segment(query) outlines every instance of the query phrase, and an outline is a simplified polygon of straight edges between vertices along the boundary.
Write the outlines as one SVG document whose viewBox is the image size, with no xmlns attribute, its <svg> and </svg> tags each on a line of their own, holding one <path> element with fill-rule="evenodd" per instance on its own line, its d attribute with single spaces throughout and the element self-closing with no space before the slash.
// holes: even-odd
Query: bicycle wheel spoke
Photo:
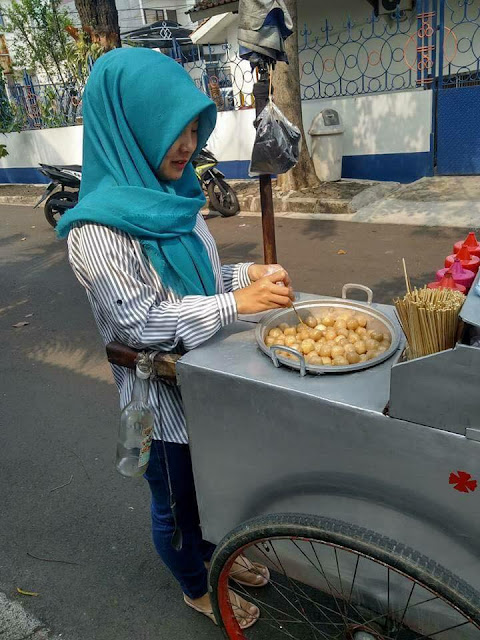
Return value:
<svg viewBox="0 0 480 640">
<path fill-rule="evenodd" d="M 348 603 L 350 604 L 351 598 L 353 593 L 355 581 L 357 573 L 360 557 L 358 554 L 357 557 L 355 569 L 353 578 L 350 592 L 349 597 Z"/>
<path fill-rule="evenodd" d="M 429 640 L 434 637 L 441 633 L 446 633 L 447 631 L 451 631 L 455 629 L 457 629 L 470 623 L 469 621 L 465 621 L 465 622 L 437 631 L 433 633 L 429 633 L 428 635 L 424 635 L 420 636 L 414 640 Z"/>
<path fill-rule="evenodd" d="M 341 595 L 335 587 L 331 583 L 327 577 L 322 564 L 311 541 L 310 540 L 310 544 L 312 548 L 317 561 L 319 565 L 318 567 L 314 564 L 305 552 L 293 541 L 292 541 L 295 546 L 317 571 L 319 571 L 326 582 L 329 589 L 337 607 L 338 612 L 344 620 L 345 623 L 347 619 L 347 614 L 341 610 L 341 608 L 335 596 L 334 591 L 340 596 Z M 363 617 L 354 605 L 350 604 L 351 607 L 355 612 L 363 621 Z"/>
<path fill-rule="evenodd" d="M 337 611 L 315 601 L 308 597 L 309 596 L 304 595 L 303 597 L 305 601 L 319 609 L 322 612 L 327 611 L 332 614 L 337 616 L 342 614 L 337 610 Z M 272 580 L 270 582 L 274 588 L 282 589 L 291 592 L 291 589 Z M 347 618 L 347 622 L 354 624 L 358 622 L 352 619 Z M 332 622 L 332 624 L 339 625 L 336 623 Z"/>
<path fill-rule="evenodd" d="M 409 605 L 411 599 L 416 586 L 416 583 L 414 582 L 407 601 L 405 608 L 403 612 L 402 617 L 399 623 L 399 631 L 397 631 L 397 633 L 395 637 L 395 640 L 397 640 L 399 634 L 401 630 L 405 616 L 407 612 Z"/>
<path fill-rule="evenodd" d="M 291 586 L 295 599 L 301 608 L 301 603 L 298 602 L 298 597 L 295 588 L 294 584 L 286 572 L 275 548 L 271 540 L 269 542 L 276 557 L 282 569 L 284 575 L 287 580 Z M 300 610 L 294 607 L 302 617 L 303 617 L 309 622 L 310 622 L 305 614 Z M 313 631 L 316 639 L 316 629 L 311 625 Z"/>
<path fill-rule="evenodd" d="M 433 596 L 433 598 L 427 598 L 427 600 L 422 600 L 412 605 L 409 609 L 413 609 L 414 607 L 418 607 L 429 602 L 433 602 L 433 600 L 438 600 L 438 596 Z M 363 623 L 366 625 L 368 625 L 378 621 L 385 617 L 384 612 L 380 615 L 374 617 L 376 618 L 370 618 Z M 393 616 L 403 610 L 403 606 L 398 609 L 394 609 L 390 612 Z M 397 634 L 392 640 L 397 640 L 398 634 L 402 630 L 400 629 Z"/>
</svg>

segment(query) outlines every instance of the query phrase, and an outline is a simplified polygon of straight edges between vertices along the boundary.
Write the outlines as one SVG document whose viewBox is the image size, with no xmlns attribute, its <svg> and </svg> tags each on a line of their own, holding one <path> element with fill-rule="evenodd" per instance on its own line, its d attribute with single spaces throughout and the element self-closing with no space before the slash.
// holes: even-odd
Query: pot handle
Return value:
<svg viewBox="0 0 480 640">
<path fill-rule="evenodd" d="M 280 363 L 278 359 L 277 352 L 279 350 L 288 352 L 297 357 L 300 362 L 300 376 L 306 376 L 306 365 L 304 356 L 296 350 L 286 346 L 278 345 L 274 345 L 269 348 L 272 360 L 275 367 L 280 367 Z"/>
<path fill-rule="evenodd" d="M 349 283 L 344 285 L 342 289 L 342 299 L 347 299 L 347 294 L 350 290 L 355 289 L 363 291 L 367 294 L 367 303 L 371 306 L 373 299 L 373 291 L 368 287 L 364 285 L 358 284 Z"/>
</svg>

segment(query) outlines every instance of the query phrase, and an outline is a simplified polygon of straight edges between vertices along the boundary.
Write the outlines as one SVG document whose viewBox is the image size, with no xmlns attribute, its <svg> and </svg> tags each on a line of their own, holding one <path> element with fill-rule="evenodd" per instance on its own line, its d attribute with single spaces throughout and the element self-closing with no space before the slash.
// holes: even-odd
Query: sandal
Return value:
<svg viewBox="0 0 480 640">
<path fill-rule="evenodd" d="M 244 555 L 237 557 L 236 563 L 244 565 L 245 569 L 237 569 L 230 572 L 230 578 L 242 586 L 253 588 L 258 588 L 266 586 L 270 580 L 270 573 L 267 567 L 258 563 L 249 561 Z M 258 581 L 255 583 L 251 581 L 243 580 L 237 576 L 240 574 L 244 574 L 247 573 L 256 577 L 254 578 Z"/>
<path fill-rule="evenodd" d="M 229 589 L 230 601 L 231 605 L 240 628 L 243 630 L 247 629 L 254 625 L 258 620 L 260 616 L 260 612 L 258 608 L 250 603 L 248 603 L 250 607 L 254 607 L 256 611 L 254 614 L 248 613 L 248 617 L 239 616 L 235 613 L 238 611 L 242 611 L 246 612 L 242 605 L 240 597 L 236 593 Z M 184 600 L 185 604 L 194 610 L 208 617 L 214 624 L 218 624 L 212 610 L 202 608 L 195 605 L 189 600 L 184 593 Z M 242 621 L 249 621 L 243 624 Z"/>
</svg>

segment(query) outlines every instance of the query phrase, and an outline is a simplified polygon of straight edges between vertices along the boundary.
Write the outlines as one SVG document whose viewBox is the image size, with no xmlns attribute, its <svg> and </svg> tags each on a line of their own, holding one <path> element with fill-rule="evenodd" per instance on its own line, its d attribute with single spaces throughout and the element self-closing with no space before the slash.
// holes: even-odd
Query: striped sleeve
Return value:
<svg viewBox="0 0 480 640">
<path fill-rule="evenodd" d="M 248 275 L 248 269 L 254 263 L 238 263 L 240 264 L 228 265 L 222 265 L 222 277 L 225 291 L 230 292 L 249 286 L 251 281 Z"/>
<path fill-rule="evenodd" d="M 128 235 L 105 226 L 86 224 L 79 229 L 78 248 L 76 253 L 71 253 L 71 260 L 81 260 L 81 265 L 72 264 L 82 279 L 115 332 L 116 339 L 135 348 L 154 347 L 160 350 L 169 351 L 180 345 L 189 351 L 210 338 L 222 327 L 235 321 L 237 317 L 236 303 L 233 293 L 223 293 L 212 296 L 186 296 L 178 302 L 165 301 L 157 302 L 157 294 L 154 288 L 142 281 L 139 275 L 139 265 Z"/>
</svg>

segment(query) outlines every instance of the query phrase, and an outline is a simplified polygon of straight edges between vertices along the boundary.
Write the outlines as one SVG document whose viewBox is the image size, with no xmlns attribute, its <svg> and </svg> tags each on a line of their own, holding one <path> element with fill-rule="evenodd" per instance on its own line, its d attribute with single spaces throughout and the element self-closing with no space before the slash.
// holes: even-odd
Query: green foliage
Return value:
<svg viewBox="0 0 480 640">
<path fill-rule="evenodd" d="M 9 155 L 5 144 L 0 144 L 0 159 L 5 157 Z"/>
<path fill-rule="evenodd" d="M 66 63 L 71 74 L 83 83 L 85 83 L 90 71 L 89 65 L 94 62 L 105 53 L 105 48 L 98 43 L 92 42 L 90 34 L 84 31 L 75 30 L 75 36 L 71 34 L 74 39 L 68 43 Z"/>
<path fill-rule="evenodd" d="M 10 6 L 3 6 L 2 11 L 6 24 L 6 30 L 13 35 L 13 43 L 14 65 L 20 68 L 25 68 L 34 73 L 39 69 L 43 70 L 50 79 L 57 75 L 63 80 L 64 64 L 67 57 L 67 51 L 69 39 L 66 29 L 71 23 L 67 12 L 61 6 L 61 0 L 13 0 Z"/>
</svg>

